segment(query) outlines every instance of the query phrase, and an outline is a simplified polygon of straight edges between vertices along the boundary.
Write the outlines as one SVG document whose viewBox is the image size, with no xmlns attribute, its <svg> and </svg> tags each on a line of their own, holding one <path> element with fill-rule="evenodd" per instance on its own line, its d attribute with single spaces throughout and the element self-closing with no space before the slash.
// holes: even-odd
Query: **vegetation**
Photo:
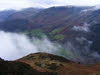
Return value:
<svg viewBox="0 0 100 75">
<path fill-rule="evenodd" d="M 16 61 L 5 61 L 1 59 L 0 60 L 0 75 L 57 75 L 57 73 L 55 72 L 41 72 L 33 68 L 28 64 L 22 62 Z"/>
<path fill-rule="evenodd" d="M 58 29 L 54 29 L 50 34 L 53 34 L 51 35 L 56 34 L 57 34 L 61 32 L 64 28 L 56 28 Z"/>
<path fill-rule="evenodd" d="M 32 36 L 39 37 L 39 38 L 43 37 L 44 34 L 42 30 L 40 29 L 34 29 L 31 31 L 24 31 L 25 34 Z"/>
<path fill-rule="evenodd" d="M 14 61 L 5 61 L 2 59 L 0 59 L 0 75 L 21 75 L 19 74 L 24 75 L 100 75 L 100 65 L 99 63 L 97 64 L 87 66 L 76 63 L 75 63 L 64 58 L 59 56 L 45 53 L 34 53 L 36 54 L 31 54 L 18 60 Z"/>
<path fill-rule="evenodd" d="M 64 35 L 60 34 L 56 35 L 53 37 L 55 40 L 64 40 Z"/>
<path fill-rule="evenodd" d="M 39 71 L 40 72 L 41 72 L 45 73 L 44 75 L 100 75 L 100 67 L 99 69 L 100 65 L 99 67 L 100 64 L 91 65 L 87 66 L 77 63 L 71 62 L 73 61 L 67 60 L 67 59 L 60 56 L 50 54 L 44 53 L 34 53 L 36 54 L 31 54 L 23 58 L 18 60 L 18 61 L 27 63 L 28 64 L 32 67 Z M 33 58 L 36 58 L 32 60 L 31 58 L 35 57 Z M 30 59 L 25 59 L 28 57 Z M 49 73 L 47 74 L 46 74 L 47 71 Z"/>
<path fill-rule="evenodd" d="M 40 29 L 34 29 L 33 31 L 32 29 L 31 35 L 39 37 L 42 37 L 44 35 L 42 30 Z"/>
<path fill-rule="evenodd" d="M 66 50 L 64 49 L 60 49 L 60 52 L 59 53 L 63 56 L 67 56 Z"/>
</svg>

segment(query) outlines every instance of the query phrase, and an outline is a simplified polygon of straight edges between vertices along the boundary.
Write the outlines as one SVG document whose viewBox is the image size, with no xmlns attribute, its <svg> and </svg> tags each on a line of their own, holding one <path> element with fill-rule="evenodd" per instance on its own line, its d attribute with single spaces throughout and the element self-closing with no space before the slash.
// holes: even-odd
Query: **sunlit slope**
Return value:
<svg viewBox="0 0 100 75">
<path fill-rule="evenodd" d="M 97 66 L 94 64 L 88 65 L 84 65 L 77 63 L 72 62 L 62 57 L 50 54 L 44 53 L 37 53 L 35 54 L 31 54 L 18 60 L 18 61 L 26 63 L 30 65 L 32 66 L 30 67 L 32 67 L 40 72 L 56 72 L 57 74 L 58 75 L 100 75 L 100 67 L 99 63 Z"/>
</svg>

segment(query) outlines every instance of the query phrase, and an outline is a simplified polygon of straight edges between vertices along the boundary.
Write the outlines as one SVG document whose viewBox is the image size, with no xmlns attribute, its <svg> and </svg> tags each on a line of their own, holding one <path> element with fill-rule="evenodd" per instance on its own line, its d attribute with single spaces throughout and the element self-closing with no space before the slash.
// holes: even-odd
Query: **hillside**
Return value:
<svg viewBox="0 0 100 75">
<path fill-rule="evenodd" d="M 60 56 L 50 54 L 46 53 L 33 53 L 35 54 L 31 54 L 15 61 L 5 61 L 2 59 L 0 59 L 0 75 L 17 75 L 15 74 L 19 75 L 17 74 L 26 75 L 100 75 L 100 63 L 87 65 L 83 65 L 78 62 L 76 63 L 68 60 Z"/>
<path fill-rule="evenodd" d="M 27 30 L 29 30 L 29 28 L 32 28 L 28 25 L 32 25 L 31 20 L 30 21 L 31 17 L 33 17 L 39 12 L 43 10 L 41 7 L 41 9 L 37 8 L 26 8 L 28 9 L 24 9 L 20 11 L 17 11 L 11 14 L 7 13 L 10 15 L 8 17 L 5 13 L 4 15 L 6 16 L 5 21 L 1 22 L 0 23 L 0 30 L 11 32 L 23 32 Z M 8 12 L 8 11 L 3 11 L 6 13 Z M 2 16 L 4 17 L 1 13 L 0 16 Z M 11 11 L 9 9 L 9 11 L 9 12 Z M 2 18 L 3 17 L 1 17 L 1 18 Z"/>
<path fill-rule="evenodd" d="M 66 6 L 67 7 L 61 6 L 63 7 L 53 7 L 41 10 L 38 13 L 36 9 L 29 8 L 19 12 L 17 12 L 14 14 L 10 16 L 9 21 L 8 19 L 5 21 L 0 23 L 0 29 L 9 32 L 22 32 L 29 36 L 34 37 L 34 36 L 40 38 L 44 35 L 46 35 L 51 41 L 59 43 L 63 48 L 64 52 L 63 52 L 65 57 L 69 57 L 69 59 L 76 61 L 78 61 L 82 63 L 93 63 L 100 62 L 100 58 L 99 60 L 100 54 L 100 49 L 99 45 L 100 41 L 99 39 L 100 35 L 99 36 L 100 20 L 100 13 L 99 15 L 100 9 L 96 10 L 92 10 L 86 11 L 84 11 L 91 8 L 89 7 L 73 7 L 75 6 L 70 7 Z"/>
<path fill-rule="evenodd" d="M 51 40 L 56 41 L 62 44 L 66 48 L 68 47 L 69 50 L 72 50 L 73 53 L 76 53 L 77 56 L 81 58 L 78 59 L 80 60 L 84 58 L 84 61 L 86 60 L 85 59 L 90 58 L 87 60 L 86 61 L 92 63 L 90 62 L 95 62 L 95 60 L 92 60 L 96 58 L 97 59 L 96 62 L 100 62 L 99 58 L 100 48 L 98 44 L 100 43 L 99 36 L 99 31 L 100 33 L 99 29 L 100 21 L 99 22 L 100 18 L 100 13 L 99 15 L 100 9 L 94 10 L 90 7 L 89 9 L 92 9 L 90 10 L 89 10 L 85 12 L 84 10 L 87 10 L 88 8 L 89 7 L 52 7 L 47 9 L 46 9 L 37 14 L 33 19 L 33 23 L 32 25 L 33 29 L 37 29 L 36 28 L 41 30 L 44 31 Z"/>
<path fill-rule="evenodd" d="M 2 59 L 0 59 L 0 75 L 21 75 L 19 74 L 24 75 L 58 75 L 54 72 L 41 72 L 33 68 L 28 64 L 22 62 L 16 61 L 5 61 Z"/>
<path fill-rule="evenodd" d="M 14 10 L 7 10 L 3 11 L 0 11 L 0 22 L 5 21 L 7 17 L 11 15 L 17 11 Z"/>
<path fill-rule="evenodd" d="M 62 57 L 50 54 L 44 53 L 34 53 L 36 54 L 31 54 L 20 59 L 17 61 L 23 62 L 28 64 L 32 67 L 40 72 L 55 72 L 55 74 L 53 75 L 100 75 L 100 71 L 99 73 L 100 67 L 98 63 L 98 65 L 94 64 L 88 65 L 83 65 L 79 63 L 72 62 Z M 48 75 L 47 73 L 46 75 Z"/>
<path fill-rule="evenodd" d="M 20 19 L 30 19 L 33 15 L 33 17 L 38 13 L 44 9 L 40 8 L 42 9 L 38 8 L 28 8 L 18 11 L 16 11 L 16 12 L 10 15 L 5 19 L 9 20 Z"/>
</svg>

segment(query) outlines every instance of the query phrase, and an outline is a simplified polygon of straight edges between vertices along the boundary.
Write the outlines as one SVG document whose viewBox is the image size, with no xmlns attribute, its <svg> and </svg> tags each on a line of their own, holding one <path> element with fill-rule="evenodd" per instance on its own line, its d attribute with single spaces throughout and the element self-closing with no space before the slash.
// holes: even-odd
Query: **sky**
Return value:
<svg viewBox="0 0 100 75">
<path fill-rule="evenodd" d="M 90 6 L 99 5 L 100 4 L 100 0 L 0 0 L 0 10 L 5 10 L 6 8 L 6 10 L 10 9 L 14 9 L 19 10 L 23 8 L 34 7 L 43 8 L 41 7 L 46 8 L 54 6 L 63 6 L 67 5 L 65 6 L 69 5 L 82 6 Z"/>
</svg>

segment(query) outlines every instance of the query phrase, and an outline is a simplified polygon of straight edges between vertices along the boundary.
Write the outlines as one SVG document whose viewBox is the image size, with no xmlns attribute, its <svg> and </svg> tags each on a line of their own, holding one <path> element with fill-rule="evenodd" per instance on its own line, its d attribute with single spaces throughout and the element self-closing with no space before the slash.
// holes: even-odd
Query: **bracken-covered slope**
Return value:
<svg viewBox="0 0 100 75">
<path fill-rule="evenodd" d="M 46 53 L 33 53 L 35 54 L 31 54 L 15 61 L 5 61 L 2 59 L 0 59 L 0 75 L 100 75 L 100 63 L 87 65 L 81 65 L 83 64 L 73 62 L 66 59 L 60 56 L 50 54 Z"/>
<path fill-rule="evenodd" d="M 55 74 L 54 75 L 56 75 L 100 75 L 100 64 L 95 64 L 87 65 L 83 65 L 79 63 L 75 63 L 66 59 L 62 57 L 50 54 L 44 53 L 34 53 L 36 54 L 31 54 L 22 58 L 16 61 L 18 61 L 23 62 L 28 64 L 35 69 L 40 72 L 51 72 Z M 47 73 L 46 75 L 48 75 Z M 52 75 L 53 75 L 54 74 L 51 74 Z"/>
<path fill-rule="evenodd" d="M 0 59 L 0 75 L 57 75 L 57 73 L 55 72 L 41 72 L 37 70 L 30 66 L 30 64 L 27 64 L 23 62 L 15 61 L 5 61 L 2 59 Z"/>
</svg>

